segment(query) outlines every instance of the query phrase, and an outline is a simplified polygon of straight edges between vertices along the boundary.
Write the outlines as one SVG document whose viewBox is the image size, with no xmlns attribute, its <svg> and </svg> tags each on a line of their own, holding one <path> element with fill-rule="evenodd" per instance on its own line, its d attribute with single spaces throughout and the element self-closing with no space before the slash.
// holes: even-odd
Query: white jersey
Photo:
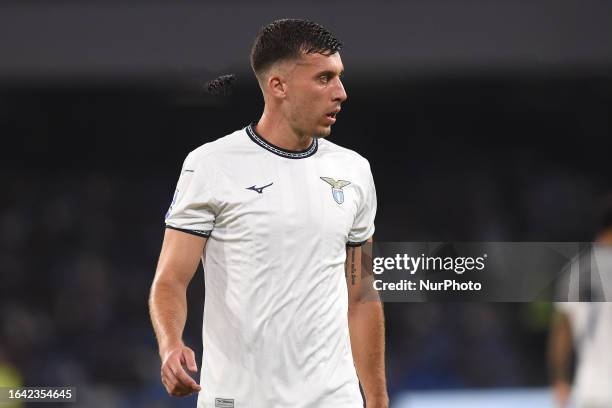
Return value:
<svg viewBox="0 0 612 408">
<path fill-rule="evenodd" d="M 346 245 L 362 245 L 373 234 L 376 198 L 373 180 L 368 162 L 358 154 L 323 139 L 314 139 L 309 148 L 298 152 L 284 150 L 268 143 L 249 126 L 192 151 L 185 160 L 173 202 L 166 217 L 167 227 L 209 237 L 203 259 L 206 291 L 203 332 L 203 353 L 198 408 L 286 408 L 313 407 L 356 408 L 363 406 L 352 356 L 348 325 L 348 295 L 345 277 Z"/>
<path fill-rule="evenodd" d="M 606 302 L 568 302 L 566 303 L 557 303 L 556 307 L 568 316 L 577 352 L 577 364 L 573 391 L 577 407 L 602 408 L 612 407 L 612 354 L 610 350 L 612 346 L 612 303 Z"/>
</svg>

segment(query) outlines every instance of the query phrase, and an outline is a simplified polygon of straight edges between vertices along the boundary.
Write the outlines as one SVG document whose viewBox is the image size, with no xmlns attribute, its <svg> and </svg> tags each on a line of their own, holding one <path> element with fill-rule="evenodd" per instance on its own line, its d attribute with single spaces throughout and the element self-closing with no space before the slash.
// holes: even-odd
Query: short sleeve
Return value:
<svg viewBox="0 0 612 408">
<path fill-rule="evenodd" d="M 374 222 L 377 206 L 376 192 L 372 174 L 369 165 L 366 160 L 366 165 L 364 170 L 362 181 L 358 187 L 360 194 L 360 202 L 354 222 L 349 234 L 347 246 L 361 246 L 374 234 Z"/>
<path fill-rule="evenodd" d="M 579 307 L 579 303 L 577 302 L 554 302 L 554 308 L 559 312 L 567 314 L 572 314 L 576 312 L 576 311 Z"/>
<path fill-rule="evenodd" d="M 553 305 L 557 311 L 566 315 L 570 323 L 573 335 L 576 339 L 581 337 L 588 328 L 589 321 L 592 316 L 590 316 L 594 306 L 597 303 L 581 302 L 557 302 Z"/>
<path fill-rule="evenodd" d="M 185 159 L 172 201 L 165 217 L 166 228 L 174 229 L 200 236 L 209 237 L 213 229 L 216 215 L 216 206 L 213 199 L 214 173 L 205 161 L 197 162 L 191 153 Z"/>
</svg>

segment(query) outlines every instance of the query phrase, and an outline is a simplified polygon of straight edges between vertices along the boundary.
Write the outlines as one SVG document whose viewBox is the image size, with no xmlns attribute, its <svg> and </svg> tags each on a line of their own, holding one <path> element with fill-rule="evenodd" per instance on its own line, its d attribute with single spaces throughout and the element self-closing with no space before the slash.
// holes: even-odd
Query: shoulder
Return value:
<svg viewBox="0 0 612 408">
<path fill-rule="evenodd" d="M 554 305 L 556 310 L 561 313 L 567 315 L 570 320 L 575 323 L 577 320 L 585 318 L 588 314 L 591 307 L 591 303 L 583 302 L 556 302 Z"/>
<path fill-rule="evenodd" d="M 319 139 L 319 149 L 323 156 L 328 156 L 334 160 L 342 160 L 361 171 L 365 171 L 370 172 L 370 165 L 367 159 L 355 151 L 336 144 L 326 139 Z"/>
<path fill-rule="evenodd" d="M 245 140 L 244 129 L 240 129 L 217 139 L 211 142 L 206 143 L 189 152 L 185 160 L 185 164 L 194 167 L 198 167 L 209 163 L 213 163 L 226 153 L 236 152 L 238 146 L 242 144 Z"/>
</svg>

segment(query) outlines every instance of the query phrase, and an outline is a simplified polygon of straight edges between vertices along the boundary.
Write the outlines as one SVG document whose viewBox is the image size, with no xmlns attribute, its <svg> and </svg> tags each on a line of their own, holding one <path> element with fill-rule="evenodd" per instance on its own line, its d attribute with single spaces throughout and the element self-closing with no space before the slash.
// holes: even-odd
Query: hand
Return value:
<svg viewBox="0 0 612 408">
<path fill-rule="evenodd" d="M 571 391 L 571 387 L 569 383 L 564 381 L 559 381 L 553 384 L 553 390 L 555 398 L 559 407 L 562 408 L 568 406 L 569 399 Z"/>
<path fill-rule="evenodd" d="M 184 366 L 193 373 L 198 372 L 194 352 L 189 348 L 183 345 L 181 345 L 170 349 L 162 354 L 161 379 L 169 395 L 181 397 L 190 395 L 201 390 L 201 388 L 185 370 Z"/>
</svg>

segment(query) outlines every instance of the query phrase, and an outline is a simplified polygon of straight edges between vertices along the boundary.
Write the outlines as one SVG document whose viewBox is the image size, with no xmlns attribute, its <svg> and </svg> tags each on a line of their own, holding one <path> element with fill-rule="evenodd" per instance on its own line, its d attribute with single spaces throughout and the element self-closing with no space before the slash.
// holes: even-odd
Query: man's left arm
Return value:
<svg viewBox="0 0 612 408">
<path fill-rule="evenodd" d="M 357 247 L 347 246 L 346 275 L 349 296 L 348 303 L 348 318 L 351 344 L 353 357 L 359 379 L 365 394 L 366 408 L 387 408 L 389 404 L 386 385 L 384 356 L 385 350 L 384 318 L 382 305 L 377 292 L 372 286 L 373 276 L 370 268 L 372 240 L 371 238 L 366 245 Z"/>
</svg>

